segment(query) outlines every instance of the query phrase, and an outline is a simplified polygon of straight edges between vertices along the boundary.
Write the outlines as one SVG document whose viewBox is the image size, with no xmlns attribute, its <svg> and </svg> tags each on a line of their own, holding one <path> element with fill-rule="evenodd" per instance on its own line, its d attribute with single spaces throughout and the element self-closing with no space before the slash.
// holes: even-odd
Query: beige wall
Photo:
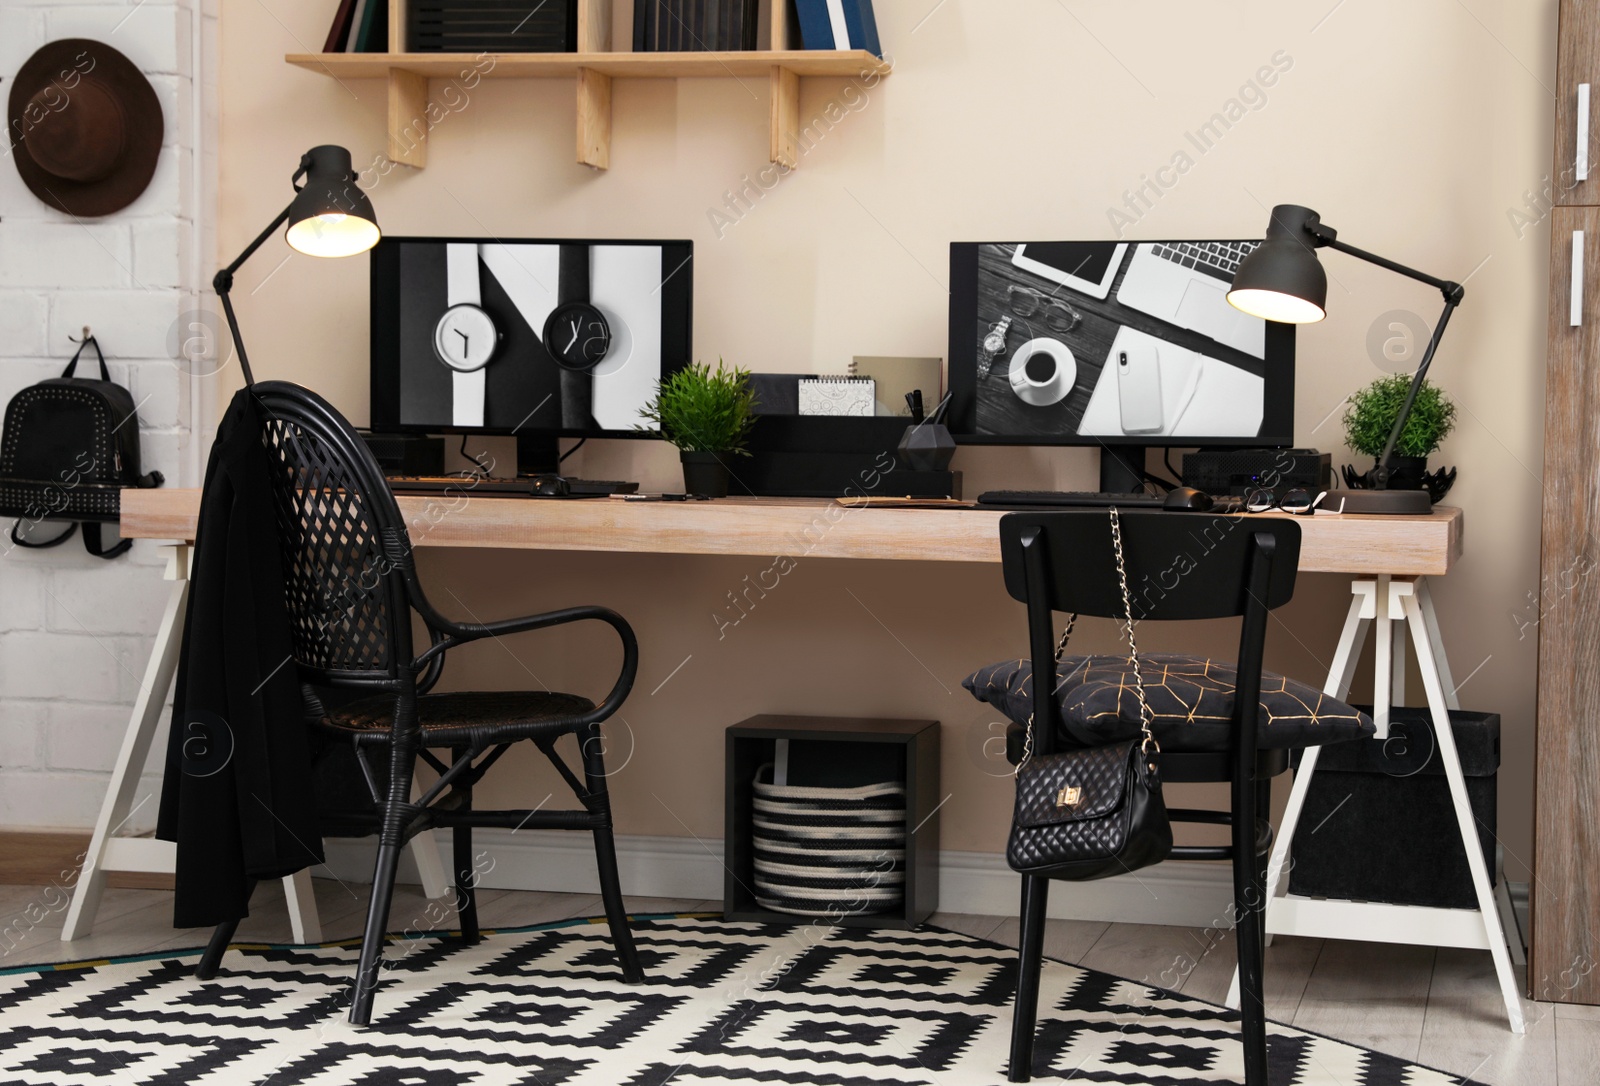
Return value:
<svg viewBox="0 0 1600 1086">
<path fill-rule="evenodd" d="M 368 174 L 372 198 L 390 234 L 691 237 L 697 244 L 696 353 L 763 370 L 839 371 L 852 354 L 945 354 L 949 241 L 1108 236 L 1126 191 L 1159 177 L 1167 186 L 1126 237 L 1252 235 L 1276 201 L 1312 205 L 1351 242 L 1467 283 L 1467 295 L 1434 372 L 1461 407 L 1461 425 L 1440 456 L 1462 472 L 1451 500 L 1468 510 L 1467 559 L 1436 590 L 1464 705 L 1504 714 L 1501 822 L 1513 878 L 1524 878 L 1530 843 L 1535 645 L 1528 594 L 1536 590 L 1548 226 L 1512 220 L 1549 173 L 1555 0 L 1249 3 L 878 0 L 879 22 L 897 73 L 861 97 L 843 81 L 807 81 L 801 111 L 808 122 L 837 100 L 846 115 L 791 174 L 719 237 L 708 212 L 767 163 L 767 89 L 763 80 L 618 81 L 611 171 L 597 174 L 573 163 L 573 87 L 568 81 L 486 81 L 432 131 L 429 168 Z M 463 553 L 426 555 L 424 573 L 445 610 L 487 617 L 588 601 L 614 605 L 637 625 L 645 659 L 617 746 L 633 752 L 617 781 L 623 832 L 720 837 L 721 729 L 761 711 L 934 717 L 944 722 L 945 847 L 988 851 L 1002 846 L 1010 786 L 980 754 L 989 713 L 958 687 L 972 667 L 1022 649 L 1021 617 L 990 568 L 806 561 L 721 641 L 712 614 L 765 560 Z M 227 5 L 223 26 L 220 246 L 230 256 L 285 202 L 295 157 L 312 143 L 345 143 L 363 167 L 383 150 L 384 84 L 334 80 L 284 65 L 282 55 L 321 43 L 332 0 Z M 366 262 L 315 262 L 273 242 L 242 274 L 236 293 L 258 375 L 306 382 L 366 421 Z M 1338 404 L 1380 372 L 1367 348 L 1368 331 L 1386 310 L 1409 309 L 1432 325 L 1436 293 L 1330 253 L 1330 319 L 1300 336 L 1296 436 L 1342 457 Z M 530 637 L 469 649 L 450 681 L 597 690 L 615 661 L 602 639 Z M 1275 626 L 1269 664 L 1320 684 L 1348 594 L 1339 579 L 1312 575 Z M 969 492 L 1002 485 L 1093 487 L 1093 453 L 1017 449 L 962 451 Z M 672 486 L 676 463 L 662 446 L 615 442 L 582 452 L 581 473 Z M 1186 138 L 1237 95 L 1254 106 L 1204 154 Z M 488 798 L 543 797 L 550 775 L 519 759 Z M 1210 649 L 1234 634 L 1195 629 L 1148 630 L 1144 646 Z M 1269 87 L 1240 91 L 1279 52 L 1293 64 Z M 1110 626 L 1098 626 L 1081 643 L 1111 645 Z M 1187 171 L 1156 173 L 1187 153 Z"/>
</svg>

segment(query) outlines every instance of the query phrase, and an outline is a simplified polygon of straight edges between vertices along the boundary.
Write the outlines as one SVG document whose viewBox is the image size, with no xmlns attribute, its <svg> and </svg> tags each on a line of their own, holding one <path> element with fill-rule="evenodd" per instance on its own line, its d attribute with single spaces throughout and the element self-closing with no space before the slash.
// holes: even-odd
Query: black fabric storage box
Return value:
<svg viewBox="0 0 1600 1086">
<path fill-rule="evenodd" d="M 1425 708 L 1393 708 L 1389 737 L 1323 746 L 1293 841 L 1289 889 L 1293 895 L 1454 908 L 1478 908 L 1441 757 L 1437 754 L 1430 712 Z M 1500 715 L 1453 710 L 1450 719 L 1491 883 L 1495 880 L 1496 778 L 1500 760 Z"/>
<path fill-rule="evenodd" d="M 530 13 L 527 0 L 412 0 L 408 5 L 410 51 L 467 53 L 576 52 L 577 0 L 545 0 Z"/>
</svg>

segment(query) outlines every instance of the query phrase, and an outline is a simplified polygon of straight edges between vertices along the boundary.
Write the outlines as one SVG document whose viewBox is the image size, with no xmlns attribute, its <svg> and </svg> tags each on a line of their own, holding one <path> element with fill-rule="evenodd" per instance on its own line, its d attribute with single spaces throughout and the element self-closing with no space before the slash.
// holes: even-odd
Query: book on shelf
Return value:
<svg viewBox="0 0 1600 1086">
<path fill-rule="evenodd" d="M 809 50 L 831 50 L 864 49 L 881 57 L 882 50 L 871 0 L 793 0 L 799 24 L 802 48 Z"/>
<path fill-rule="evenodd" d="M 635 0 L 633 36 L 634 50 L 639 52 L 670 51 L 748 51 L 757 48 L 758 0 Z"/>
<path fill-rule="evenodd" d="M 345 51 L 345 43 L 350 35 L 356 0 L 340 0 L 323 47 L 322 52 L 329 53 Z"/>
<path fill-rule="evenodd" d="M 376 2 L 382 2 L 382 0 L 355 0 L 351 24 L 340 51 L 349 52 L 356 52 L 361 27 L 369 3 Z"/>
</svg>

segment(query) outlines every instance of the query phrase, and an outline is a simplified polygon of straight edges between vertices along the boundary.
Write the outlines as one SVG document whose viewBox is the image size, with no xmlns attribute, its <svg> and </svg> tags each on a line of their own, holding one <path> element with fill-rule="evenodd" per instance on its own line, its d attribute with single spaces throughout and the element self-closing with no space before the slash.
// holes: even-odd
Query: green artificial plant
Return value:
<svg viewBox="0 0 1600 1086">
<path fill-rule="evenodd" d="M 696 363 L 673 374 L 658 383 L 656 395 L 642 411 L 642 415 L 656 424 L 665 439 L 684 452 L 705 452 L 749 455 L 746 446 L 747 435 L 755 420 L 755 395 L 749 380 L 749 371 L 737 368 L 727 369 L 720 358 L 715 372 L 703 363 Z"/>
<path fill-rule="evenodd" d="M 1347 445 L 1358 453 L 1375 458 L 1382 454 L 1412 380 L 1411 374 L 1396 374 L 1380 378 L 1351 396 L 1343 418 Z M 1396 456 L 1425 457 L 1435 450 L 1455 426 L 1456 407 L 1440 389 L 1424 380 L 1394 450 Z"/>
</svg>

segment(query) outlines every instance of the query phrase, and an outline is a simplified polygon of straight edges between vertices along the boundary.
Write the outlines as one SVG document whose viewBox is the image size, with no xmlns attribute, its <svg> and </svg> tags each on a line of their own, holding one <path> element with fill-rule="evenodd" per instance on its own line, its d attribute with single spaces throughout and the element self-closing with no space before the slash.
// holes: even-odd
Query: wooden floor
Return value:
<svg viewBox="0 0 1600 1086">
<path fill-rule="evenodd" d="M 1521 1038 L 1509 1033 L 1488 953 L 1483 952 L 1277 937 L 1267 956 L 1268 1017 L 1495 1085 L 1576 1086 L 1600 1082 L 1600 1008 L 1524 1002 L 1529 1029 Z M 200 946 L 208 932 L 170 927 L 171 897 L 166 891 L 116 889 L 107 891 L 93 934 L 68 946 L 58 942 L 66 901 L 55 889 L 0 886 L 0 967 L 145 953 Z M 1199 929 L 1050 920 L 1045 947 L 1046 955 L 1219 1003 L 1227 995 L 1234 950 L 1226 935 L 1208 944 Z M 483 927 L 528 925 L 603 912 L 597 896 L 484 889 L 478 899 Z M 325 939 L 359 937 L 367 887 L 318 878 L 316 886 Z M 283 898 L 275 885 L 261 888 L 252 914 L 237 933 L 240 941 L 288 942 L 290 934 Z M 1015 946 L 1016 918 L 936 913 L 935 925 Z M 400 887 L 391 917 L 391 930 L 425 929 L 442 913 L 413 887 Z M 719 911 L 720 901 L 629 898 L 631 912 Z"/>
</svg>

